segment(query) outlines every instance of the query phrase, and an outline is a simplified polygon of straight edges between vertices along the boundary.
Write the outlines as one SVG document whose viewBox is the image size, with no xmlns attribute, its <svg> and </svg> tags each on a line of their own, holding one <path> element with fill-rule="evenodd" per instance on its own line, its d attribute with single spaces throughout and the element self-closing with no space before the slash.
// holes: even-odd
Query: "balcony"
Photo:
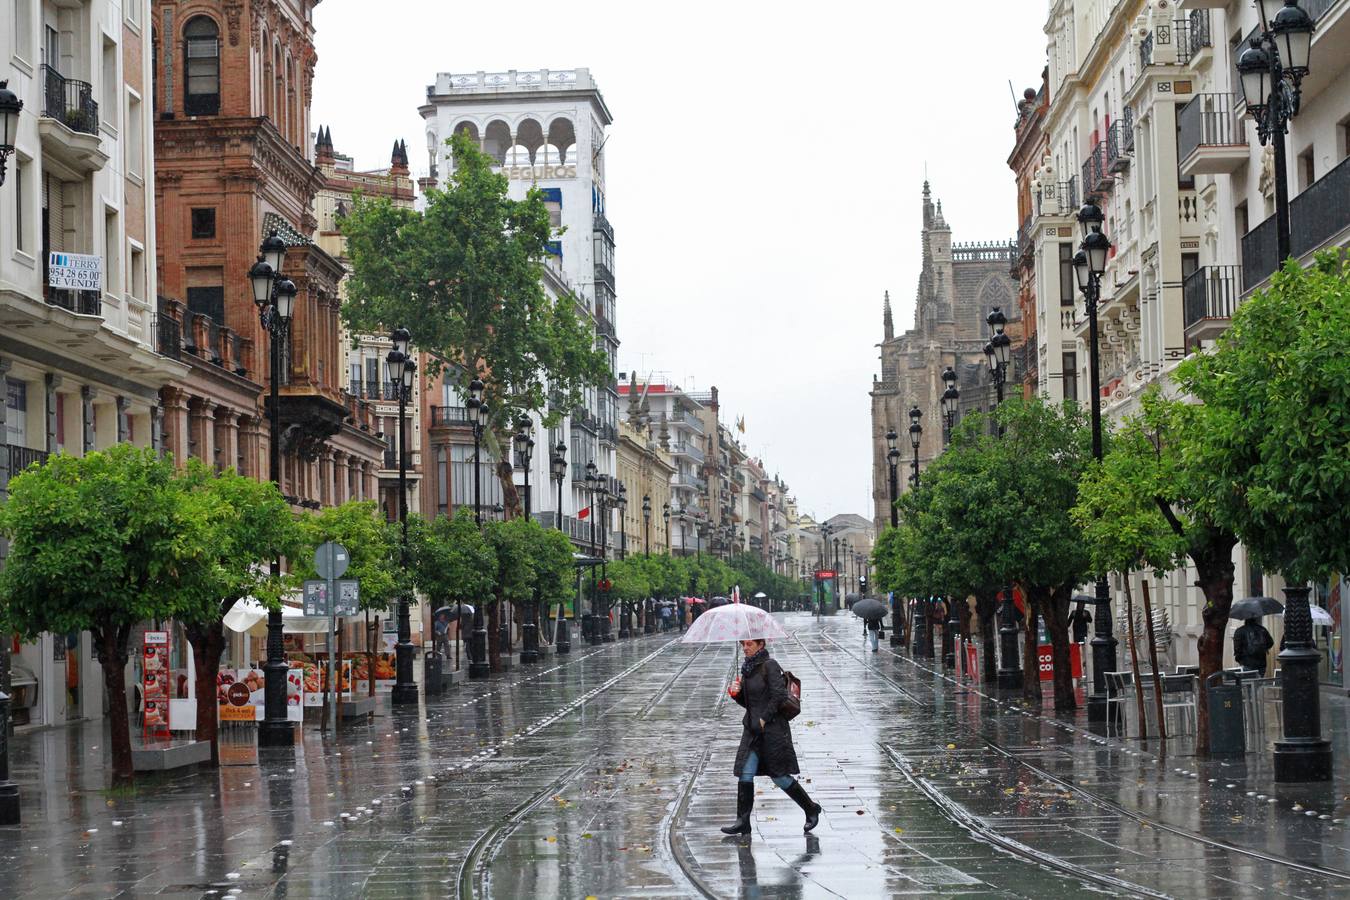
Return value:
<svg viewBox="0 0 1350 900">
<path fill-rule="evenodd" d="M 671 415 L 669 421 L 673 423 L 678 423 L 683 425 L 700 434 L 703 434 L 705 430 L 701 419 L 697 415 L 685 410 L 676 410 Z"/>
<path fill-rule="evenodd" d="M 1297 260 L 1327 245 L 1344 245 L 1350 238 L 1350 206 L 1344 199 L 1350 196 L 1350 159 L 1349 157 L 1293 199 L 1290 205 L 1291 233 L 1291 253 Z M 1242 238 L 1243 291 L 1247 293 L 1263 283 L 1279 266 L 1275 217 L 1271 216 Z"/>
<path fill-rule="evenodd" d="M 702 450 L 692 444 L 683 442 L 672 443 L 670 452 L 676 456 L 684 456 L 700 464 L 706 460 L 706 456 Z"/>
<path fill-rule="evenodd" d="M 594 274 L 596 282 L 606 285 L 611 291 L 615 290 L 615 280 L 614 275 L 610 268 L 604 263 L 597 261 L 594 265 Z"/>
<path fill-rule="evenodd" d="M 598 312 L 595 317 L 596 321 L 596 329 L 597 333 L 611 339 L 616 339 L 616 329 L 614 323 Z"/>
<path fill-rule="evenodd" d="M 78 315 L 102 317 L 101 291 L 70 290 L 46 287 L 46 301 L 49 305 L 61 308 Z"/>
<path fill-rule="evenodd" d="M 1124 118 L 1111 123 L 1107 135 L 1106 165 L 1109 172 L 1115 174 L 1128 170 L 1133 152 L 1133 114 L 1131 108 L 1126 108 Z"/>
<path fill-rule="evenodd" d="M 1241 266 L 1206 266 L 1198 269 L 1183 281 L 1183 308 L 1185 333 L 1187 345 L 1192 346 L 1194 342 L 1215 338 L 1227 328 L 1241 293 Z"/>
<path fill-rule="evenodd" d="M 181 360 L 185 354 L 225 369 L 240 377 L 248 377 L 251 342 L 206 314 L 190 311 L 178 302 L 162 298 L 158 318 L 157 336 L 161 355 Z"/>
<path fill-rule="evenodd" d="M 1188 61 L 1196 61 L 1201 55 L 1203 51 L 1212 47 L 1211 15 L 1208 9 L 1196 8 L 1190 10 L 1187 16 L 1185 33 L 1186 47 L 1186 56 Z"/>
<path fill-rule="evenodd" d="M 447 406 L 431 406 L 430 411 L 430 427 L 471 426 L 471 420 L 469 410 L 463 407 Z"/>
<path fill-rule="evenodd" d="M 47 451 L 10 444 L 6 445 L 9 457 L 9 473 L 11 477 L 18 474 L 32 465 L 44 463 L 49 455 Z"/>
<path fill-rule="evenodd" d="M 1244 124 L 1233 111 L 1233 97 L 1225 93 L 1205 93 L 1197 95 L 1182 108 L 1178 117 L 1178 151 L 1180 160 L 1179 169 L 1183 177 L 1190 178 L 1198 174 L 1231 174 L 1249 161 L 1250 153 Z"/>
<path fill-rule="evenodd" d="M 1037 216 L 1067 216 L 1076 213 L 1079 205 L 1078 196 L 1078 183 L 1076 178 L 1071 178 L 1065 182 L 1052 182 L 1041 185 L 1037 197 Z"/>
<path fill-rule="evenodd" d="M 89 83 L 66 78 L 55 69 L 45 64 L 40 67 L 43 87 L 43 108 L 39 123 L 39 132 L 44 150 L 82 174 L 88 174 L 102 169 L 110 157 L 102 152 L 99 134 L 99 114 L 97 102 L 92 99 L 93 89 Z"/>
<path fill-rule="evenodd" d="M 598 213 L 593 216 L 593 231 L 601 233 L 607 237 L 611 243 L 614 241 L 614 233 L 612 227 L 607 218 L 603 213 Z"/>
<path fill-rule="evenodd" d="M 613 425 L 606 423 L 601 423 L 598 428 L 599 440 L 604 443 L 617 444 L 618 440 L 618 435 L 617 428 Z"/>
<path fill-rule="evenodd" d="M 1089 152 L 1082 166 L 1082 183 L 1084 187 L 1084 193 L 1107 191 L 1114 185 L 1114 177 L 1108 165 L 1108 150 L 1106 141 L 1099 141 Z"/>
</svg>

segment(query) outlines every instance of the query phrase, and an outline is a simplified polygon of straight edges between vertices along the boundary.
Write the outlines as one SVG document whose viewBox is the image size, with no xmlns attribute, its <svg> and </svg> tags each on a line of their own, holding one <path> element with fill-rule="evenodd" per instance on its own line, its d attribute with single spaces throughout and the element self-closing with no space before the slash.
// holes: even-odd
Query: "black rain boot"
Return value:
<svg viewBox="0 0 1350 900">
<path fill-rule="evenodd" d="M 799 805 L 806 815 L 803 833 L 809 833 L 817 826 L 822 809 L 820 805 L 814 803 L 800 783 L 794 780 L 791 786 L 785 791 L 790 798 Z"/>
<path fill-rule="evenodd" d="M 737 781 L 737 810 L 738 818 L 733 825 L 721 828 L 722 832 L 729 835 L 749 834 L 751 832 L 750 817 L 754 802 L 754 782 Z"/>
</svg>

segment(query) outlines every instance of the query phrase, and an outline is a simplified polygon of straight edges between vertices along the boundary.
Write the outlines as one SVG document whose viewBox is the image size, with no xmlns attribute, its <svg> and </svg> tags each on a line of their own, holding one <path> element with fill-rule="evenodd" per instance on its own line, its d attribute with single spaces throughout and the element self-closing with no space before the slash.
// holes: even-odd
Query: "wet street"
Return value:
<svg viewBox="0 0 1350 900">
<path fill-rule="evenodd" d="M 1082 717 L 1062 721 L 946 677 L 938 660 L 912 661 L 884 643 L 878 654 L 864 651 L 856 619 L 781 616 L 794 640 L 771 645 L 772 654 L 803 680 L 803 713 L 792 725 L 805 786 L 826 811 L 814 836 L 803 837 L 800 810 L 766 779 L 760 779 L 751 837 L 726 839 L 717 829 L 735 818 L 734 760 L 742 713 L 723 693 L 737 663 L 733 646 L 690 646 L 660 635 L 575 651 L 488 681 L 457 685 L 422 711 L 382 709 L 372 725 L 351 726 L 336 744 L 308 727 L 303 746 L 218 770 L 143 777 L 132 795 L 105 791 L 103 729 L 96 725 L 19 736 L 12 747 L 24 802 L 24 826 L 0 830 L 0 896 L 11 897 L 671 897 L 1116 896 L 1328 898 L 1350 894 L 1345 703 L 1325 703 L 1323 714 L 1336 743 L 1338 780 L 1332 785 L 1274 787 L 1267 753 L 1227 762 L 1198 762 L 1178 740 L 1171 753 L 1087 732 Z"/>
</svg>

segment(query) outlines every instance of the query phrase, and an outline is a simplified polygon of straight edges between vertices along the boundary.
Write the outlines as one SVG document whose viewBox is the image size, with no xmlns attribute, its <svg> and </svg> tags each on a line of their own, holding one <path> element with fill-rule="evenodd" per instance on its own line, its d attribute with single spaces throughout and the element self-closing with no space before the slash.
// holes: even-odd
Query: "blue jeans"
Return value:
<svg viewBox="0 0 1350 900">
<path fill-rule="evenodd" d="M 747 756 L 739 779 L 741 782 L 752 783 L 759 767 L 759 757 L 757 751 L 751 750 Z M 774 784 L 785 791 L 792 786 L 794 779 L 789 776 L 778 776 L 771 778 Z"/>
</svg>

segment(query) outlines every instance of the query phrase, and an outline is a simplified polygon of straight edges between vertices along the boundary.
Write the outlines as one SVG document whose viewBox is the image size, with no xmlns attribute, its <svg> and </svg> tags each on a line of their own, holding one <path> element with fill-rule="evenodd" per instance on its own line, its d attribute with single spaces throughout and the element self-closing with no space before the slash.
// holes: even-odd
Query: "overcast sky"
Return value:
<svg viewBox="0 0 1350 900">
<path fill-rule="evenodd" d="M 870 386 L 876 370 L 883 290 L 890 290 L 900 331 L 912 324 L 920 254 L 920 199 L 925 170 L 958 241 L 1012 238 L 1017 226 L 1013 177 L 1007 166 L 1015 112 L 1011 91 L 1037 85 L 1044 62 L 1046 0 L 983 0 L 955 5 L 842 0 L 821 4 L 691 0 L 674 6 L 641 2 L 449 4 L 441 0 L 325 0 L 315 12 L 318 56 L 312 122 L 331 127 L 337 152 L 353 156 L 358 169 L 387 165 L 393 139 L 406 138 L 415 173 L 426 166 L 422 122 L 416 111 L 436 73 L 589 67 L 615 119 L 607 146 L 608 215 L 616 231 L 620 369 L 652 372 L 688 389 L 720 388 L 724 422 L 746 417 L 745 445 L 788 483 L 804 511 L 823 518 L 848 511 L 871 517 Z"/>
</svg>

